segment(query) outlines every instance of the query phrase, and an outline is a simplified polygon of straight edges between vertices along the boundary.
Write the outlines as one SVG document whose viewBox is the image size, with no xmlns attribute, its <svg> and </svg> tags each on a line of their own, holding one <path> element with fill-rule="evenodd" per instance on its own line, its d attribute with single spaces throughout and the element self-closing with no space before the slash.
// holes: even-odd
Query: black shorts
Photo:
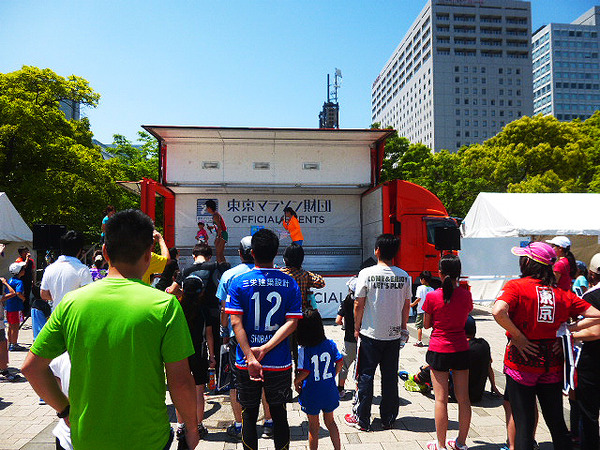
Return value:
<svg viewBox="0 0 600 450">
<path fill-rule="evenodd" d="M 460 352 L 446 353 L 437 352 L 428 350 L 426 354 L 426 361 L 433 370 L 447 372 L 450 370 L 465 370 L 469 369 L 469 352 L 468 350 Z"/>
<path fill-rule="evenodd" d="M 237 371 L 235 367 L 236 356 L 237 346 L 237 341 L 235 337 L 231 337 L 228 344 L 229 348 L 229 354 L 228 352 L 229 360 L 229 364 L 231 369 L 231 383 L 230 385 L 231 389 L 237 389 Z"/>
<path fill-rule="evenodd" d="M 208 368 L 209 370 L 208 360 L 205 355 L 201 354 L 204 352 L 197 352 L 189 357 L 188 358 L 189 366 L 195 381 L 195 385 L 197 386 L 206 384 L 208 381 Z"/>
<path fill-rule="evenodd" d="M 291 401 L 292 395 L 292 391 L 291 387 L 292 381 L 292 368 L 282 371 L 263 371 L 264 381 L 252 381 L 249 376 L 248 371 L 235 367 L 237 382 L 237 397 L 240 404 L 245 408 L 254 408 L 260 406 L 262 394 L 262 390 L 264 389 L 266 400 L 269 405 L 275 405 L 284 404 Z"/>
</svg>

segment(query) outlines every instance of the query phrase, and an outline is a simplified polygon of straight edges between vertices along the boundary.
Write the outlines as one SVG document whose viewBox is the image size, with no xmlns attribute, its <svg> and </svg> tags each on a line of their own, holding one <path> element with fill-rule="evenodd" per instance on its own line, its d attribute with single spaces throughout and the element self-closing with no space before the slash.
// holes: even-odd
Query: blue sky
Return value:
<svg viewBox="0 0 600 450">
<path fill-rule="evenodd" d="M 116 132 L 134 140 L 141 124 L 219 126 L 282 127 L 318 127 L 318 112 L 326 98 L 326 75 L 339 67 L 343 75 L 343 85 L 339 92 L 341 128 L 362 128 L 370 126 L 370 95 L 372 83 L 426 2 L 419 0 L 272 0 L 247 0 L 181 1 L 177 0 L 65 1 L 0 0 L 0 73 L 12 72 L 24 65 L 47 67 L 64 76 L 73 74 L 85 77 L 101 96 L 98 108 L 85 111 L 97 139 L 108 144 Z M 599 2 L 591 0 L 532 0 L 532 30 L 549 22 L 570 22 Z"/>
</svg>

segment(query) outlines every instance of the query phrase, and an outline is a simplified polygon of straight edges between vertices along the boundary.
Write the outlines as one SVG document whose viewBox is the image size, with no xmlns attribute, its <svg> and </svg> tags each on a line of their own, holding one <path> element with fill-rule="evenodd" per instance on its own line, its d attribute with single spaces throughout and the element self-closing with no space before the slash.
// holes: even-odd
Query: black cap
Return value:
<svg viewBox="0 0 600 450">
<path fill-rule="evenodd" d="M 470 315 L 469 315 L 466 321 L 464 329 L 467 336 L 473 336 L 473 338 L 476 334 L 476 322 L 474 318 Z"/>
</svg>

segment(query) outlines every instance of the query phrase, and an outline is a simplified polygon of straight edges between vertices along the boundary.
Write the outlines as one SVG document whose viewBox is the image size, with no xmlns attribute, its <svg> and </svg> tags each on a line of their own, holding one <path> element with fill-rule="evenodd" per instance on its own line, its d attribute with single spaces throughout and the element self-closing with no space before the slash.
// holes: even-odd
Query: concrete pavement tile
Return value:
<svg viewBox="0 0 600 450">
<path fill-rule="evenodd" d="M 344 450 L 382 450 L 382 445 L 378 443 L 369 443 L 367 444 L 348 444 L 344 446 Z"/>
<path fill-rule="evenodd" d="M 366 432 L 362 432 L 358 434 L 359 438 L 362 444 L 373 443 L 394 442 L 398 441 L 395 435 L 392 430 L 384 430 L 382 431 Z"/>
<path fill-rule="evenodd" d="M 423 448 L 418 441 L 413 435 L 412 439 L 400 442 L 402 450 L 422 450 Z M 398 443 L 383 443 L 382 445 L 384 450 L 398 450 Z"/>
</svg>

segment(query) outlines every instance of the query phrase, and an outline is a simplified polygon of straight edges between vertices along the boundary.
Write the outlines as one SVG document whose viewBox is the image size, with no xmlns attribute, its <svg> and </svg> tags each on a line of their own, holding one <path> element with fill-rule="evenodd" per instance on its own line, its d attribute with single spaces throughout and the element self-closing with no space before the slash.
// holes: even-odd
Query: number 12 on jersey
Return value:
<svg viewBox="0 0 600 450">
<path fill-rule="evenodd" d="M 269 308 L 265 318 L 263 331 L 275 331 L 281 326 L 278 324 L 271 324 L 273 316 L 281 306 L 282 300 L 281 295 L 275 291 L 271 291 L 266 297 L 267 301 L 272 304 Z M 261 310 L 260 291 L 255 291 L 251 298 L 254 302 L 254 328 L 257 332 L 261 330 Z"/>
</svg>

